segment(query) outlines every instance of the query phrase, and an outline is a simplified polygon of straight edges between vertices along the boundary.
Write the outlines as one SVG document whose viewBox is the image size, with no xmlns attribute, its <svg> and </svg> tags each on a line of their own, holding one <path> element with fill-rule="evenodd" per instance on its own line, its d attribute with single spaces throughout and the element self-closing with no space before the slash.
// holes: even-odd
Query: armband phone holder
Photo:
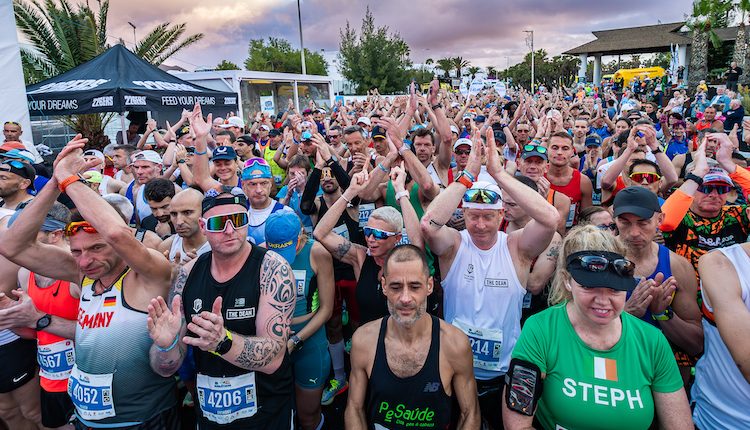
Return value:
<svg viewBox="0 0 750 430">
<path fill-rule="evenodd" d="M 543 385 L 542 373 L 538 366 L 530 362 L 515 358 L 510 361 L 509 369 L 505 377 L 506 381 L 506 392 L 505 399 L 507 407 L 511 410 L 527 416 L 533 416 L 539 399 L 541 398 Z"/>
</svg>

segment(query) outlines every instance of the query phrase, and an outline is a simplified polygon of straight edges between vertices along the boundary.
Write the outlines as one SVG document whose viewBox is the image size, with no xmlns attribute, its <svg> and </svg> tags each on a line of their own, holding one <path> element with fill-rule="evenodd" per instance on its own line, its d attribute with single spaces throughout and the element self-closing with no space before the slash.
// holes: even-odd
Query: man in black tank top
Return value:
<svg viewBox="0 0 750 430">
<path fill-rule="evenodd" d="M 247 200 L 244 194 L 219 194 L 209 191 L 202 205 L 201 227 L 212 249 L 181 268 L 170 294 L 169 307 L 162 297 L 153 300 L 149 310 L 149 329 L 155 345 L 152 358 L 164 375 L 173 373 L 180 367 L 187 344 L 193 346 L 197 373 L 198 429 L 289 429 L 293 427 L 292 418 L 294 391 L 292 372 L 286 347 L 295 298 L 294 279 L 291 268 L 283 257 L 247 243 Z"/>
<path fill-rule="evenodd" d="M 419 428 L 442 429 L 450 427 L 452 414 L 452 394 L 457 398 L 460 412 L 457 429 L 478 429 L 480 421 L 476 386 L 473 374 L 473 361 L 468 339 L 460 330 L 427 313 L 427 296 L 432 293 L 433 283 L 423 251 L 412 245 L 401 245 L 391 251 L 385 261 L 381 280 L 390 315 L 364 325 L 354 333 L 351 355 L 350 393 L 345 414 L 346 429 L 379 429 L 386 428 L 390 430 Z"/>
</svg>

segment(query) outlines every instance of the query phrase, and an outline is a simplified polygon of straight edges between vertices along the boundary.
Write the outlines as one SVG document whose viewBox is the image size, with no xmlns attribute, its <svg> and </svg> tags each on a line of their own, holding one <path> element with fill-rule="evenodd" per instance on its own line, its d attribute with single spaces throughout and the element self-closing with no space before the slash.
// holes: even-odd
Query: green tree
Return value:
<svg viewBox="0 0 750 430">
<path fill-rule="evenodd" d="M 368 89 L 377 88 L 383 94 L 402 92 L 408 83 L 409 69 L 412 63 L 409 57 L 410 49 L 398 33 L 390 33 L 388 26 L 376 27 L 373 16 L 368 6 L 359 35 L 350 25 L 348 20 L 345 28 L 340 30 L 340 44 L 339 48 L 340 70 L 343 76 L 356 85 L 358 94 L 364 94 Z"/>
<path fill-rule="evenodd" d="M 481 70 L 481 68 L 476 66 L 472 66 L 468 68 L 468 72 L 471 77 L 472 81 L 474 79 L 476 74 Z"/>
<path fill-rule="evenodd" d="M 249 42 L 248 57 L 244 64 L 247 70 L 290 73 L 301 73 L 302 69 L 301 65 L 300 50 L 292 48 L 291 44 L 287 40 L 273 37 L 269 37 L 267 41 L 263 39 L 253 39 Z M 306 73 L 314 75 L 327 75 L 327 63 L 320 53 L 310 51 L 305 48 L 305 53 Z"/>
<path fill-rule="evenodd" d="M 577 74 L 579 62 L 578 58 L 573 56 L 563 55 L 556 56 L 550 59 L 545 50 L 541 49 L 534 52 L 535 72 L 535 83 L 537 86 L 542 84 L 549 88 L 564 86 L 568 86 L 575 82 Z M 530 88 L 531 78 L 531 52 L 525 55 L 524 61 L 498 73 L 498 79 L 511 79 L 514 85 L 519 85 L 526 88 Z"/>
<path fill-rule="evenodd" d="M 487 68 L 486 66 L 487 77 L 490 79 L 494 79 L 497 77 L 498 71 L 496 67 L 492 66 L 488 66 Z"/>
<path fill-rule="evenodd" d="M 452 58 L 452 63 L 453 67 L 456 71 L 456 75 L 459 77 L 463 76 L 462 75 L 462 69 L 466 68 L 470 66 L 470 62 L 469 61 L 462 58 L 462 57 L 459 56 L 457 57 Z"/>
<path fill-rule="evenodd" d="M 107 22 L 109 7 L 109 0 L 97 1 L 98 10 L 91 8 L 88 2 L 73 6 L 68 0 L 48 0 L 40 1 L 13 0 L 14 13 L 18 29 L 31 48 L 22 47 L 21 54 L 22 64 L 26 83 L 30 84 L 58 75 L 88 61 L 107 50 L 110 46 L 107 42 Z M 135 44 L 135 53 L 153 64 L 158 65 L 177 52 L 201 39 L 203 34 L 192 35 L 180 40 L 185 31 L 185 24 L 172 25 L 165 23 L 157 26 L 145 37 Z M 110 141 L 103 133 L 103 129 L 111 118 L 113 114 L 87 114 L 61 118 L 74 130 L 88 138 L 91 146 L 101 148 Z"/>
<path fill-rule="evenodd" d="M 749 57 L 750 51 L 748 48 L 748 41 L 746 27 L 746 22 L 748 14 L 750 14 L 750 0 L 739 0 L 735 7 L 735 12 L 739 17 L 739 21 L 737 35 L 735 39 L 734 51 L 732 60 L 736 62 L 738 66 L 744 70 L 750 65 Z M 747 85 L 750 81 L 750 73 L 743 73 L 740 77 L 740 83 Z"/>
<path fill-rule="evenodd" d="M 714 49 L 718 49 L 723 45 L 720 39 L 713 29 L 722 27 L 727 24 L 731 7 L 731 0 L 694 0 L 693 5 L 693 11 L 686 24 L 692 32 L 692 41 L 691 48 L 692 52 L 688 77 L 690 90 L 695 89 L 700 80 L 706 80 L 708 76 L 709 53 L 708 46 L 709 40 Z"/>
<path fill-rule="evenodd" d="M 443 72 L 442 76 L 447 78 L 449 73 L 449 71 L 453 69 L 453 63 L 451 58 L 442 58 L 438 60 L 437 59 L 436 65 L 437 63 L 437 68 L 441 70 Z"/>
<path fill-rule="evenodd" d="M 216 70 L 240 70 L 240 67 L 236 64 L 228 60 L 225 59 L 218 63 L 215 69 Z"/>
</svg>

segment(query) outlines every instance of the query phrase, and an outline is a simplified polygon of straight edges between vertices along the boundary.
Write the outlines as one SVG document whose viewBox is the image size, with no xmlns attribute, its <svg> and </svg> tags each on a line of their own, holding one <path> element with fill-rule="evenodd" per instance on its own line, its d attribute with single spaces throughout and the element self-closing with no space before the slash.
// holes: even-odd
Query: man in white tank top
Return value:
<svg viewBox="0 0 750 430">
<path fill-rule="evenodd" d="M 532 192 L 503 169 L 491 129 L 487 129 L 486 170 L 499 185 L 481 181 L 474 182 L 481 169 L 481 149 L 484 145 L 478 132 L 472 136 L 473 146 L 466 168 L 451 185 L 438 196 L 422 218 L 422 230 L 430 248 L 439 258 L 443 279 L 445 320 L 463 330 L 469 337 L 474 358 L 474 368 L 483 420 L 492 428 L 502 429 L 501 414 L 497 406 L 501 400 L 503 378 L 508 368 L 511 352 L 520 333 L 521 308 L 532 261 L 544 251 L 554 236 L 559 220 L 558 211 L 537 193 Z M 524 228 L 507 235 L 499 230 L 503 212 L 500 187 L 532 218 Z M 463 201 L 466 229 L 460 232 L 445 225 L 458 204 Z"/>
<path fill-rule="evenodd" d="M 175 195 L 170 202 L 169 211 L 169 216 L 176 233 L 163 241 L 159 248 L 162 253 L 167 253 L 169 260 L 174 263 L 178 258 L 185 263 L 210 250 L 210 245 L 200 228 L 199 222 L 201 215 L 201 203 L 204 195 L 191 187 Z"/>
<path fill-rule="evenodd" d="M 750 412 L 747 407 L 750 403 L 750 345 L 747 341 L 747 334 L 750 329 L 750 283 L 746 275 L 737 276 L 750 270 L 750 242 L 716 250 L 701 257 L 698 266 L 701 281 L 704 312 L 703 324 L 704 336 L 704 354 L 696 364 L 695 381 L 691 393 L 694 404 L 693 419 L 698 429 L 729 429 L 750 428 Z"/>
</svg>

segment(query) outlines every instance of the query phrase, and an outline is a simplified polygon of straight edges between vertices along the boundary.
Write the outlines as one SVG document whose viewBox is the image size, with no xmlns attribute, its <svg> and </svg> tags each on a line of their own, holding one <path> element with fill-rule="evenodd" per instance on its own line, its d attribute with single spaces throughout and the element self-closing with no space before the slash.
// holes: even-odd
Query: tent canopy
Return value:
<svg viewBox="0 0 750 430">
<path fill-rule="evenodd" d="M 196 102 L 200 103 L 205 113 L 224 114 L 230 111 L 237 112 L 237 94 L 212 90 L 182 80 L 164 71 L 142 59 L 121 45 L 117 44 L 95 58 L 64 73 L 39 83 L 27 86 L 26 90 L 29 111 L 31 116 L 43 116 L 132 111 L 140 112 L 151 111 L 159 112 L 191 109 Z"/>
</svg>

